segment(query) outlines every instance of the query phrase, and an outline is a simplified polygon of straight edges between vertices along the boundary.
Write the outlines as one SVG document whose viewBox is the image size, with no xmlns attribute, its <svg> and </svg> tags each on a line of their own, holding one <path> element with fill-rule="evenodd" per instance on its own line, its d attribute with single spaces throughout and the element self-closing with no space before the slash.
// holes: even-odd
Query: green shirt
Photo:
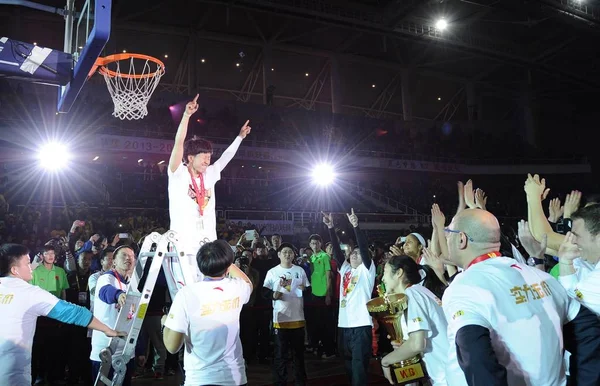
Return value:
<svg viewBox="0 0 600 386">
<path fill-rule="evenodd" d="M 321 252 L 311 255 L 311 263 L 312 269 L 311 278 L 310 283 L 311 281 L 312 294 L 316 296 L 327 296 L 327 278 L 331 269 L 330 261 L 330 257 L 325 251 L 319 251 Z"/>
<path fill-rule="evenodd" d="M 51 269 L 48 269 L 42 264 L 33 270 L 31 284 L 39 287 L 49 292 L 59 298 L 61 298 L 62 291 L 69 288 L 67 277 L 65 270 L 57 266 L 53 265 Z"/>
<path fill-rule="evenodd" d="M 558 280 L 559 274 L 559 264 L 557 264 L 551 269 L 552 270 L 548 273 L 556 279 Z"/>
</svg>

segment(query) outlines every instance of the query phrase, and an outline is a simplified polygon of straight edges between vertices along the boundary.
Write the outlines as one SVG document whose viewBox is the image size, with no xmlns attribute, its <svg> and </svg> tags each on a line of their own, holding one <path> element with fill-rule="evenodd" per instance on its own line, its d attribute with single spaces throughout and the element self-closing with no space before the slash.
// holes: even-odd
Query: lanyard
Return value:
<svg viewBox="0 0 600 386">
<path fill-rule="evenodd" d="M 198 205 L 199 209 L 200 215 L 203 216 L 203 204 L 205 199 L 206 189 L 205 191 L 204 181 L 202 173 L 199 174 L 200 182 L 200 190 L 198 187 L 195 179 L 193 176 L 192 172 L 188 170 L 189 171 L 191 178 L 193 187 L 196 194 L 196 201 Z"/>
<path fill-rule="evenodd" d="M 479 256 L 474 259 L 470 264 L 469 263 L 465 269 L 465 270 L 472 266 L 473 265 L 484 261 L 492 258 L 501 256 L 501 252 L 490 252 L 492 253 L 487 253 Z"/>
<path fill-rule="evenodd" d="M 79 293 L 80 291 L 81 293 L 80 280 L 79 275 L 80 274 L 76 273 L 76 280 Z M 89 289 L 89 283 L 88 281 L 86 288 L 86 293 Z"/>
<path fill-rule="evenodd" d="M 123 291 L 122 284 L 121 286 L 121 281 L 119 277 L 119 275 L 117 271 L 113 270 L 113 271 L 118 282 L 119 288 L 122 292 Z"/>
</svg>

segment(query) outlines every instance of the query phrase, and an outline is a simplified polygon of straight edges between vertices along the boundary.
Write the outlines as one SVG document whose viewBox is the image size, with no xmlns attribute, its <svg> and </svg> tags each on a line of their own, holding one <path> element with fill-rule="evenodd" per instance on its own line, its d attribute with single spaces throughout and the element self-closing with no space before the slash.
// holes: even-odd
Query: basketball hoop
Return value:
<svg viewBox="0 0 600 386">
<path fill-rule="evenodd" d="M 158 59 L 147 55 L 125 53 L 108 56 L 97 60 L 89 75 L 93 75 L 96 70 L 103 76 L 114 104 L 114 110 L 112 115 L 121 119 L 136 120 L 144 117 L 148 114 L 147 104 L 165 71 L 164 63 Z"/>
</svg>

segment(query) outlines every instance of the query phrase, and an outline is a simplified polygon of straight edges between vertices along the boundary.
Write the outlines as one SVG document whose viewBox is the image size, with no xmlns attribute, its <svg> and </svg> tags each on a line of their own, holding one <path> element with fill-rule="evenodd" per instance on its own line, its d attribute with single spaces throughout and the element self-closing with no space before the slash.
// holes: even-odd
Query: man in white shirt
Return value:
<svg viewBox="0 0 600 386">
<path fill-rule="evenodd" d="M 0 384 L 14 386 L 28 386 L 32 385 L 31 362 L 33 339 L 36 328 L 36 324 L 39 317 L 47 317 L 58 321 L 92 329 L 103 332 L 106 337 L 124 336 L 124 333 L 117 333 L 95 318 L 87 309 L 59 299 L 49 292 L 28 283 L 32 278 L 28 247 L 16 244 L 2 244 L 0 248 L 0 355 Z M 52 359 L 45 356 L 44 360 Z"/>
<path fill-rule="evenodd" d="M 571 357 L 571 374 L 580 384 L 593 385 L 600 381 L 600 374 L 597 370 L 600 363 L 600 323 L 595 315 L 570 298 L 557 281 L 544 272 L 517 262 L 513 259 L 500 256 L 500 229 L 498 221 L 491 213 L 478 209 L 467 209 L 456 215 L 446 230 L 450 261 L 466 270 L 456 277 L 443 296 L 443 307 L 448 323 L 449 356 L 446 373 L 447 383 L 453 385 L 566 385 L 566 378 L 563 363 L 563 342 L 570 351 L 578 354 Z"/>
<path fill-rule="evenodd" d="M 202 243 L 217 240 L 214 186 L 220 180 L 222 171 L 235 155 L 242 141 L 252 131 L 248 121 L 243 125 L 238 136 L 215 163 L 211 165 L 212 146 L 210 142 L 197 137 L 185 141 L 190 118 L 197 110 L 199 106 L 197 102 L 198 94 L 193 101 L 188 103 L 177 131 L 174 146 L 170 157 L 168 171 L 168 189 L 169 199 L 170 229 L 176 231 L 184 247 L 184 251 L 190 258 L 190 264 L 195 265 L 196 254 Z"/>
<path fill-rule="evenodd" d="M 595 204 L 582 208 L 571 215 L 572 223 L 572 230 L 567 234 L 558 251 L 559 261 L 559 281 L 569 294 L 598 315 L 600 315 L 600 204 Z"/>
<path fill-rule="evenodd" d="M 115 326 L 117 322 L 118 317 L 121 307 L 125 305 L 126 299 L 126 295 L 129 285 L 128 274 L 134 266 L 136 257 L 132 248 L 128 246 L 121 246 L 114 251 L 114 268 L 106 272 L 99 277 L 96 287 L 96 295 L 93 313 L 95 317 L 103 323 L 109 326 Z M 95 381 L 101 366 L 100 352 L 110 346 L 110 339 L 97 331 L 94 331 L 92 335 L 92 349 L 90 354 L 90 358 L 92 362 L 92 373 Z M 133 375 L 134 365 L 134 361 L 130 360 L 127 365 L 127 369 L 124 381 L 122 386 L 129 386 Z M 129 313 L 127 319 L 132 323 L 135 310 L 128 310 Z M 111 369 L 108 377 L 112 377 L 113 369 Z M 128 329 L 129 325 L 123 328 Z"/>
<path fill-rule="evenodd" d="M 274 386 L 287 386 L 287 378 L 288 350 L 291 350 L 294 370 L 294 381 L 296 386 L 302 386 L 306 384 L 306 375 L 304 361 L 304 348 L 305 326 L 303 292 L 310 284 L 304 270 L 300 267 L 293 264 L 295 254 L 293 246 L 288 243 L 282 243 L 278 250 L 278 255 L 281 263 L 267 272 L 264 283 L 262 295 L 273 301 L 273 331 L 275 343 L 274 364 Z"/>
<path fill-rule="evenodd" d="M 338 327 L 339 331 L 338 345 L 340 354 L 344 356 L 346 372 L 350 380 L 350 384 L 354 386 L 368 385 L 368 372 L 372 351 L 372 332 L 373 322 L 366 305 L 371 298 L 376 276 L 376 269 L 368 250 L 368 241 L 358 226 L 358 219 L 353 210 L 348 218 L 354 229 L 357 241 L 358 247 L 351 252 L 348 260 L 346 260 L 335 231 L 332 214 L 324 214 L 323 221 L 329 230 L 333 251 L 333 255 L 340 267 L 341 283 L 339 290 L 340 294 Z"/>
<path fill-rule="evenodd" d="M 211 385 L 229 386 L 247 384 L 245 366 L 239 334 L 240 327 L 239 318 L 243 305 L 249 301 L 253 289 L 251 280 L 233 263 L 234 257 L 230 246 L 223 239 L 203 245 L 197 255 L 197 263 L 204 277 L 202 281 L 183 287 L 177 294 L 170 309 L 168 316 L 163 317 L 164 331 L 163 341 L 167 350 L 173 354 L 177 353 L 185 342 L 184 363 L 186 386 Z"/>
</svg>

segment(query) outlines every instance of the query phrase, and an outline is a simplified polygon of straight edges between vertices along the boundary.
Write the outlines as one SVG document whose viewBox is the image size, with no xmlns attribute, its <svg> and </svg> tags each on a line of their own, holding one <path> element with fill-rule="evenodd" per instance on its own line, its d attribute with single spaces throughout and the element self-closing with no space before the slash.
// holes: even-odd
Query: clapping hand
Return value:
<svg viewBox="0 0 600 386">
<path fill-rule="evenodd" d="M 530 231 L 529 225 L 527 221 L 521 220 L 518 224 L 518 236 L 521 244 L 529 255 L 531 257 L 542 259 L 544 258 L 544 254 L 546 250 L 547 244 L 547 236 L 548 235 L 544 234 L 540 243 L 533 236 Z"/>
<path fill-rule="evenodd" d="M 476 207 L 482 209 L 482 210 L 486 210 L 487 198 L 484 191 L 481 189 L 477 188 L 475 192 L 475 203 Z"/>
<path fill-rule="evenodd" d="M 423 256 L 428 265 L 435 271 L 438 272 L 443 272 L 444 270 L 444 260 L 440 254 L 440 256 L 436 256 L 433 252 L 430 247 L 425 247 L 427 248 L 423 248 Z M 429 240 L 429 244 L 431 244 L 431 240 Z"/>
<path fill-rule="evenodd" d="M 432 225 L 434 228 L 442 228 L 443 230 L 445 223 L 445 217 L 443 213 L 440 209 L 438 204 L 433 204 L 432 207 L 431 211 Z"/>
<path fill-rule="evenodd" d="M 564 209 L 564 218 L 571 218 L 572 214 L 577 211 L 579 207 L 582 194 L 578 191 L 574 190 L 569 195 L 568 193 L 565 200 Z"/>
<path fill-rule="evenodd" d="M 536 174 L 533 176 L 529 173 L 524 186 L 524 189 L 528 197 L 540 199 L 541 201 L 545 200 L 550 190 L 550 189 L 546 188 L 546 182 L 544 178 L 540 179 L 540 176 Z"/>
<path fill-rule="evenodd" d="M 558 222 L 559 218 L 563 215 L 564 211 L 564 207 L 562 205 L 561 207 L 561 202 L 559 198 L 555 198 L 550 201 L 549 206 L 549 214 L 548 221 L 554 223 Z"/>
<path fill-rule="evenodd" d="M 473 184 L 472 180 L 469 179 L 465 185 L 464 186 L 464 199 L 466 204 L 470 209 L 474 209 L 476 208 L 475 199 L 473 188 Z"/>
</svg>

